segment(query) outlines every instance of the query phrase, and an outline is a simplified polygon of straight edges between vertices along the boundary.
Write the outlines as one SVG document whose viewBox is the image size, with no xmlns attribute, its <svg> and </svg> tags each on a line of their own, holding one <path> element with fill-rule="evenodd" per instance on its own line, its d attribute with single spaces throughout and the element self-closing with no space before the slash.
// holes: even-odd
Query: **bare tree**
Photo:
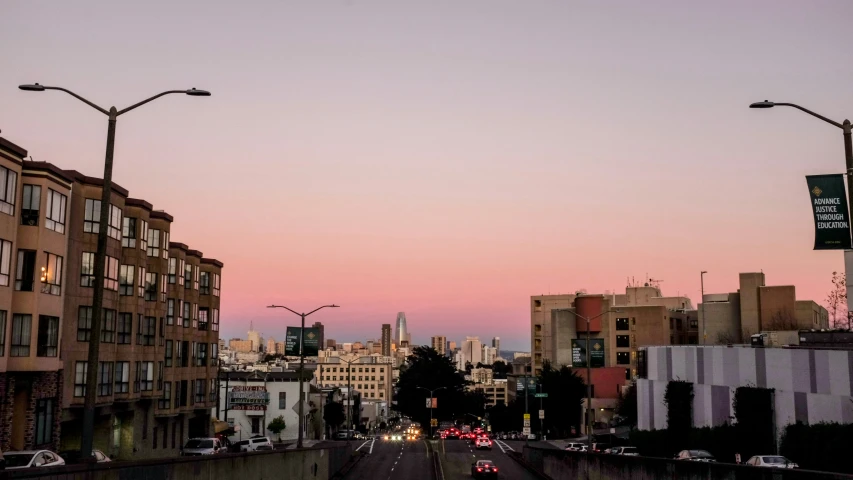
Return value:
<svg viewBox="0 0 853 480">
<path fill-rule="evenodd" d="M 722 345 L 736 344 L 740 343 L 740 339 L 736 333 L 732 332 L 727 332 L 721 331 L 717 333 L 716 343 Z"/>
<path fill-rule="evenodd" d="M 763 330 L 772 331 L 798 330 L 799 326 L 795 316 L 792 310 L 786 308 L 774 312 L 767 324 L 761 326 Z"/>
<path fill-rule="evenodd" d="M 848 312 L 847 303 L 846 278 L 845 273 L 837 272 L 833 272 L 832 280 L 833 288 L 829 293 L 826 300 L 831 322 L 830 323 L 831 328 L 851 328 L 851 318 Z"/>
</svg>

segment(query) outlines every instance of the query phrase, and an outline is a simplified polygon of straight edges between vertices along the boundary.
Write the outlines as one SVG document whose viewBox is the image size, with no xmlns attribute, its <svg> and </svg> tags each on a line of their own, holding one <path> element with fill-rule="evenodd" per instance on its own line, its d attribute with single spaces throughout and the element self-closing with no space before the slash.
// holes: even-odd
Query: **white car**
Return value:
<svg viewBox="0 0 853 480">
<path fill-rule="evenodd" d="M 183 456 L 197 456 L 212 455 L 222 453 L 225 451 L 219 439 L 217 438 L 193 438 L 188 440 L 182 448 L 180 455 Z"/>
<path fill-rule="evenodd" d="M 798 468 L 798 465 L 785 457 L 777 455 L 760 455 L 751 457 L 746 463 L 746 465 L 775 468 Z"/>
<path fill-rule="evenodd" d="M 475 447 L 478 449 L 487 449 L 491 450 L 492 446 L 492 441 L 489 439 L 485 437 L 479 437 L 475 442 Z"/>
<path fill-rule="evenodd" d="M 31 451 L 10 451 L 3 454 L 5 462 L 5 469 L 8 470 L 43 467 L 49 467 L 65 465 L 65 461 L 56 453 L 46 450 L 35 450 Z"/>
<path fill-rule="evenodd" d="M 252 437 L 252 438 L 245 440 L 240 441 L 236 443 L 237 447 L 238 447 L 240 452 L 249 452 L 261 450 L 272 450 L 273 446 L 271 440 L 267 437 Z"/>
<path fill-rule="evenodd" d="M 611 454 L 627 456 L 639 456 L 639 453 L 636 447 L 624 446 L 626 447 L 616 447 L 612 448 L 610 452 Z"/>
<path fill-rule="evenodd" d="M 565 450 L 570 451 L 580 451 L 586 447 L 586 444 L 577 442 L 569 442 L 566 447 Z"/>
</svg>

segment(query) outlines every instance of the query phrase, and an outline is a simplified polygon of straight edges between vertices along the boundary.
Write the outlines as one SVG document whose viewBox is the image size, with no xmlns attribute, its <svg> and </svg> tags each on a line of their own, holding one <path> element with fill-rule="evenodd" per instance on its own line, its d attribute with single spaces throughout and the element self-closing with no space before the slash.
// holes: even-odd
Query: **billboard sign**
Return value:
<svg viewBox="0 0 853 480">
<path fill-rule="evenodd" d="M 228 409 L 233 410 L 266 410 L 270 400 L 269 393 L 264 386 L 233 386 L 228 394 L 226 400 L 228 404 Z"/>
</svg>

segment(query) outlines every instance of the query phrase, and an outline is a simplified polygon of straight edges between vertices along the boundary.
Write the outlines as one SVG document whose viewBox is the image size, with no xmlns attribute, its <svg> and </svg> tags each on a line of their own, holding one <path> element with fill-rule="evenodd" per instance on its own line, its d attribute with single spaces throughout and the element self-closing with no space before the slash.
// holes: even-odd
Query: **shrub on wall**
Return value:
<svg viewBox="0 0 853 480">
<path fill-rule="evenodd" d="M 804 469 L 822 470 L 843 473 L 853 473 L 853 465 L 850 461 L 850 448 L 853 437 L 853 424 L 840 424 L 832 422 L 809 425 L 799 423 L 788 425 L 784 431 L 780 448 L 780 454 L 790 459 Z"/>
<path fill-rule="evenodd" d="M 667 428 L 671 440 L 675 442 L 686 442 L 689 432 L 693 425 L 693 400 L 694 396 L 693 383 L 679 380 L 675 380 L 668 382 L 664 397 L 664 402 L 667 408 Z"/>
<path fill-rule="evenodd" d="M 776 451 L 774 420 L 773 389 L 761 388 L 750 386 L 736 388 L 733 404 L 733 408 L 736 420 L 737 442 L 738 449 L 742 456 L 743 461 L 754 455 L 770 454 Z"/>
</svg>

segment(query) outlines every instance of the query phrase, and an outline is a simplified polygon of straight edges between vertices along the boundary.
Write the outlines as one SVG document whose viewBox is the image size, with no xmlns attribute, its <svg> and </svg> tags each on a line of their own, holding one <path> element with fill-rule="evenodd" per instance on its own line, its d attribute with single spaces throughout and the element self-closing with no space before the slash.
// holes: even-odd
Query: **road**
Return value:
<svg viewBox="0 0 853 480">
<path fill-rule="evenodd" d="M 346 475 L 345 480 L 435 480 L 432 455 L 439 455 L 445 480 L 471 479 L 471 464 L 478 460 L 485 459 L 492 460 L 499 470 L 499 478 L 517 480 L 532 480 L 538 478 L 509 457 L 507 453 L 513 451 L 521 451 L 524 441 L 494 441 L 492 450 L 476 450 L 467 440 L 434 440 L 432 451 L 427 448 L 427 440 L 420 440 L 412 442 L 388 441 L 378 439 L 363 441 L 357 445 L 358 451 L 368 454 Z"/>
</svg>

